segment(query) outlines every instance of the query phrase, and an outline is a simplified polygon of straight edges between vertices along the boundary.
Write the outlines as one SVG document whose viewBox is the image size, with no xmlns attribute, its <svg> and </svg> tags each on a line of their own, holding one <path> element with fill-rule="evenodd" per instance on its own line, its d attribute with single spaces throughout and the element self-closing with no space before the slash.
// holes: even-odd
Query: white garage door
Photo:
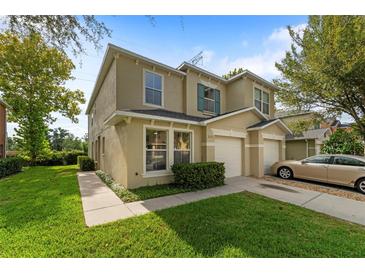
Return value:
<svg viewBox="0 0 365 274">
<path fill-rule="evenodd" d="M 264 174 L 270 174 L 271 172 L 271 167 L 275 162 L 279 161 L 279 141 L 273 140 L 264 140 Z"/>
<path fill-rule="evenodd" d="M 241 142 L 241 138 L 224 137 L 216 136 L 215 141 L 215 160 L 218 162 L 224 162 L 226 171 L 225 175 L 227 178 L 237 176 L 241 176 L 242 174 L 241 169 L 242 171 Z"/>
</svg>

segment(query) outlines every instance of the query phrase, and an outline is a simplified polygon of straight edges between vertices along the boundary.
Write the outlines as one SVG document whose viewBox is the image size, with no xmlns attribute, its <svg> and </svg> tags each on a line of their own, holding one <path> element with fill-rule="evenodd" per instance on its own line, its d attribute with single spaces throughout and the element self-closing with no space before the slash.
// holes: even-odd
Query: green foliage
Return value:
<svg viewBox="0 0 365 274">
<path fill-rule="evenodd" d="M 232 77 L 239 74 L 243 72 L 245 70 L 242 68 L 236 68 L 234 69 L 229 71 L 227 74 L 221 76 L 224 78 L 227 79 L 233 78 Z"/>
<path fill-rule="evenodd" d="M 122 201 L 127 203 L 141 200 L 145 200 L 164 196 L 169 195 L 191 191 L 191 189 L 185 187 L 180 185 L 174 184 L 165 184 L 149 186 L 146 186 L 134 189 L 127 189 L 113 180 L 111 176 L 104 172 L 99 169 L 96 173 L 105 184 L 109 186 Z"/>
<path fill-rule="evenodd" d="M 225 170 L 224 163 L 212 162 L 203 162 L 199 163 L 188 163 L 176 164 L 172 166 L 172 171 L 174 174 L 175 179 L 175 183 L 192 189 L 202 189 L 225 184 L 224 183 L 225 175 Z"/>
<path fill-rule="evenodd" d="M 8 158 L 0 159 L 0 178 L 1 178 L 20 172 L 22 169 L 23 163 L 22 159 L 15 157 L 10 157 L 12 158 Z"/>
<path fill-rule="evenodd" d="M 48 135 L 48 139 L 52 149 L 57 151 L 70 150 L 81 150 L 87 153 L 87 140 L 84 140 L 87 135 L 87 133 L 84 138 L 84 139 L 81 139 L 77 137 L 76 137 L 67 130 L 59 127 L 54 129 L 50 129 Z"/>
<path fill-rule="evenodd" d="M 296 120 L 289 123 L 288 123 L 287 127 L 288 126 L 295 136 L 301 136 L 305 131 L 316 128 L 320 123 L 323 119 L 318 115 L 313 114 L 313 116 L 311 119 L 305 118 L 301 119 L 299 118 Z"/>
<path fill-rule="evenodd" d="M 4 28 L 21 37 L 25 37 L 35 32 L 40 34 L 43 40 L 48 42 L 53 47 L 65 52 L 68 49 L 72 50 L 74 55 L 85 53 L 84 41 L 91 43 L 97 50 L 101 47 L 100 42 L 104 37 L 111 37 L 111 30 L 107 28 L 103 22 L 96 20 L 95 16 L 89 15 L 78 16 L 68 15 L 15 15 L 11 15 L 7 16 L 4 16 L 2 21 Z"/>
<path fill-rule="evenodd" d="M 27 165 L 38 166 L 48 166 L 69 165 L 73 165 L 77 164 L 78 155 L 79 156 L 85 156 L 86 154 L 82 151 L 77 150 L 73 150 L 71 151 L 52 151 L 46 155 L 42 155 L 37 158 L 36 161 L 31 161 L 29 157 L 25 156 L 22 157 L 25 162 Z"/>
<path fill-rule="evenodd" d="M 28 37 L 20 38 L 10 33 L 2 33 L 0 37 L 0 89 L 4 100 L 11 106 L 9 117 L 9 122 L 15 122 L 20 126 L 16 129 L 17 137 L 17 141 L 24 155 L 28 156 L 30 160 L 35 162 L 40 156 L 49 154 L 50 150 L 49 144 L 47 139 L 48 125 L 56 120 L 52 117 L 52 113 L 57 112 L 70 119 L 74 122 L 78 121 L 77 116 L 80 112 L 79 104 L 85 102 L 83 91 L 77 90 L 71 90 L 65 87 L 66 81 L 74 78 L 70 75 L 75 67 L 71 60 L 62 52 L 47 45 L 39 34 L 31 33 Z"/>
<path fill-rule="evenodd" d="M 321 152 L 327 154 L 347 154 L 360 155 L 364 155 L 364 145 L 357 135 L 351 131 L 347 131 L 342 129 L 337 129 L 330 137 L 329 139 L 325 141 L 323 146 Z"/>
<path fill-rule="evenodd" d="M 281 89 L 276 93 L 277 101 L 287 108 L 294 108 L 298 110 L 322 109 L 329 113 L 346 113 L 354 119 L 360 130 L 362 137 L 365 138 L 365 121 L 364 117 L 365 111 L 364 97 L 365 91 L 365 30 L 365 16 L 310 16 L 307 26 L 301 31 L 296 31 L 289 27 L 289 33 L 292 39 L 292 46 L 290 51 L 286 52 L 286 56 L 280 63 L 276 63 L 277 68 L 281 73 L 282 77 L 273 81 Z"/>
<path fill-rule="evenodd" d="M 77 158 L 77 162 L 81 171 L 91 171 L 95 170 L 95 164 L 93 160 L 90 157 L 86 156 L 78 156 Z"/>
<path fill-rule="evenodd" d="M 12 137 L 8 136 L 7 139 L 7 150 L 10 151 L 17 151 L 19 149 L 19 145 L 18 145 L 15 137 Z"/>
<path fill-rule="evenodd" d="M 364 226 L 354 224 L 300 207 L 247 192 L 221 196 L 158 211 L 152 213 L 89 228 L 85 224 L 79 189 L 76 176 L 77 166 L 63 166 L 59 167 L 37 167 L 27 168 L 21 173 L 0 180 L 0 235 L 1 243 L 0 258 L 28 257 L 33 258 L 86 258 L 122 258 L 131 257 L 135 258 L 198 257 L 248 257 L 252 258 L 305 257 L 352 257 L 365 258 L 365 231 Z"/>
</svg>

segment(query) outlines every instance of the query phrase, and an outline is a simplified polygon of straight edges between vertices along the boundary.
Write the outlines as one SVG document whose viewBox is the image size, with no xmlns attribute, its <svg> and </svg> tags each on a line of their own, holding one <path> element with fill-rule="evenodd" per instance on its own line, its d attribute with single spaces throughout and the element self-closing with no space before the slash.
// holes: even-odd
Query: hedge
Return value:
<svg viewBox="0 0 365 274">
<path fill-rule="evenodd" d="M 20 172 L 22 169 L 23 163 L 22 159 L 15 157 L 10 157 L 12 158 L 8 158 L 0 159 L 0 178 L 6 177 L 6 176 Z"/>
<path fill-rule="evenodd" d="M 77 163 L 77 157 L 80 156 L 86 155 L 86 153 L 82 151 L 76 150 L 73 150 L 69 151 L 52 151 L 50 155 L 44 156 L 39 157 L 35 162 L 31 163 L 28 158 L 23 160 L 29 165 L 38 166 L 47 166 L 68 165 L 76 165 Z"/>
<path fill-rule="evenodd" d="M 202 162 L 200 163 L 190 163 L 176 164 L 172 166 L 172 172 L 174 173 L 175 183 L 182 185 L 185 187 L 195 189 L 202 189 L 225 184 L 224 183 L 225 175 L 225 170 L 224 163 L 214 162 Z"/>
<path fill-rule="evenodd" d="M 95 170 L 95 164 L 93 160 L 90 157 L 86 156 L 78 156 L 77 160 L 79 167 L 81 171 L 91 171 Z"/>
</svg>

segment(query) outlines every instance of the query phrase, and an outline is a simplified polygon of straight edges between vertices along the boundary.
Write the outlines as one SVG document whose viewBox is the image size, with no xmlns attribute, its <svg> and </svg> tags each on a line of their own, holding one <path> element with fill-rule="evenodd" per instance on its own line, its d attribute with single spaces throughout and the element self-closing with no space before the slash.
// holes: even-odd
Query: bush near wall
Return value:
<svg viewBox="0 0 365 274">
<path fill-rule="evenodd" d="M 14 157 L 10 158 L 5 158 L 0 160 L 0 178 L 6 177 L 6 176 L 20 172 L 22 169 L 23 163 L 22 159 Z"/>
<path fill-rule="evenodd" d="M 77 160 L 79 167 L 81 171 L 94 171 L 95 169 L 95 164 L 93 160 L 90 157 L 86 156 L 78 156 Z"/>
<path fill-rule="evenodd" d="M 175 179 L 175 183 L 191 189 L 202 189 L 225 184 L 224 183 L 225 175 L 225 170 L 224 163 L 214 162 L 203 162 L 199 163 L 192 163 L 176 164 L 172 166 L 172 171 L 174 174 Z"/>
<path fill-rule="evenodd" d="M 85 152 L 77 150 L 72 150 L 70 151 L 53 151 L 48 155 L 41 156 L 37 159 L 35 163 L 30 163 L 29 159 L 25 158 L 23 159 L 27 165 L 40 166 L 47 166 L 68 165 L 76 165 L 77 163 L 77 157 L 80 156 L 86 156 Z"/>
</svg>

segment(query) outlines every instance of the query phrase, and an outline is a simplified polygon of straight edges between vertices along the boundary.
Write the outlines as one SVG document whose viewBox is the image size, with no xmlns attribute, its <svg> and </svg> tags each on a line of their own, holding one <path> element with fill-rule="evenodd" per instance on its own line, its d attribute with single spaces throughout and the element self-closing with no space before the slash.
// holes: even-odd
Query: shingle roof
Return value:
<svg viewBox="0 0 365 274">
<path fill-rule="evenodd" d="M 195 116 L 187 115 L 183 113 L 176 112 L 160 109 L 140 109 L 138 110 L 125 110 L 127 111 L 144 114 L 150 115 L 159 116 L 177 119 L 192 121 L 198 122 L 206 120 L 210 118 L 209 116 L 208 118 Z"/>
<path fill-rule="evenodd" d="M 286 140 L 295 140 L 314 139 L 323 139 L 325 134 L 329 129 L 327 128 L 322 128 L 320 129 L 315 129 L 306 131 L 300 136 L 288 135 L 286 136 Z"/>
<path fill-rule="evenodd" d="M 273 122 L 274 121 L 279 119 L 269 119 L 271 120 L 267 120 L 261 121 L 255 124 L 248 127 L 248 129 L 253 128 L 262 127 Z"/>
</svg>

